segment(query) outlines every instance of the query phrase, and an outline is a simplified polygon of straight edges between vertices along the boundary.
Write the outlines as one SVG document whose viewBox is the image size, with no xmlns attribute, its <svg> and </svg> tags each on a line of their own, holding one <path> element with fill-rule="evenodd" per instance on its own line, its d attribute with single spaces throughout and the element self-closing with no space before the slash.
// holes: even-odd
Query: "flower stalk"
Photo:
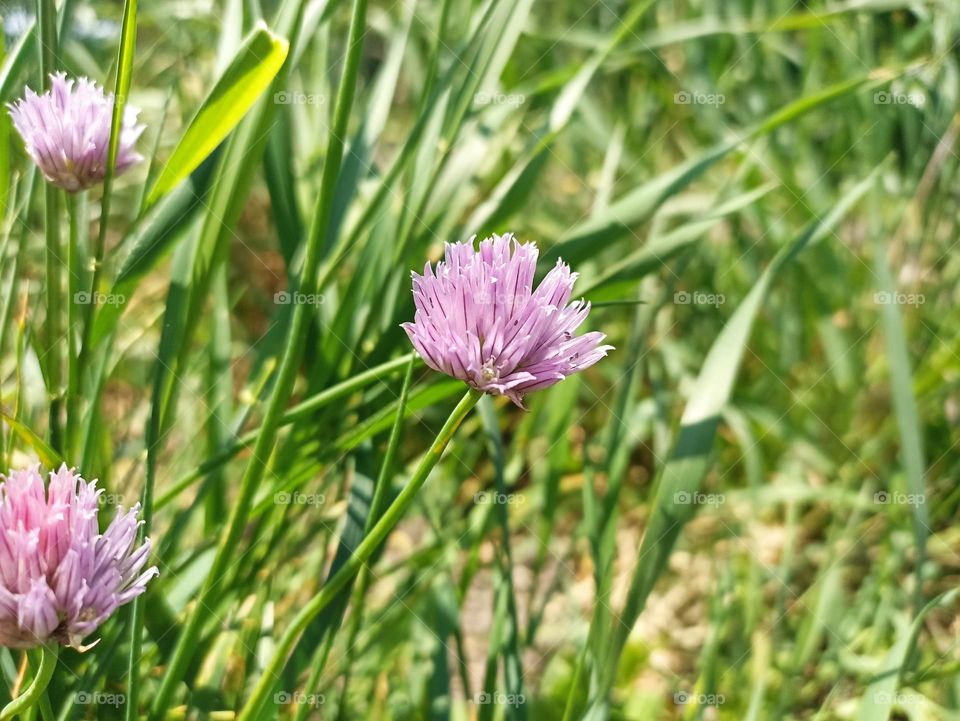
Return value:
<svg viewBox="0 0 960 721">
<path fill-rule="evenodd" d="M 6 705 L 0 712 L 0 721 L 6 721 L 14 718 L 36 705 L 41 699 L 49 684 L 56 666 L 58 658 L 59 646 L 55 641 L 41 647 L 41 661 L 33 680 L 28 688 L 19 696 Z"/>
<path fill-rule="evenodd" d="M 80 229 L 80 195 L 67 192 L 66 201 L 69 223 L 69 231 L 67 253 L 67 347 L 68 351 L 67 364 L 66 421 L 65 449 L 70 457 L 76 452 L 77 433 L 80 422 L 80 371 L 78 363 L 77 325 L 81 301 L 80 283 L 82 278 L 79 261 Z M 93 299 L 89 297 L 88 302 L 92 304 Z"/>
<path fill-rule="evenodd" d="M 46 379 L 49 398 L 49 436 L 51 446 L 56 450 L 62 450 L 61 408 L 62 400 L 62 356 L 60 352 L 61 320 L 61 291 L 62 272 L 58 192 L 54 187 L 48 184 L 44 190 L 45 264 L 46 295 L 45 344 Z M 56 59 L 57 45 L 56 8 L 53 0 L 37 0 L 36 6 L 40 73 L 42 83 L 46 81 L 53 69 Z"/>
<path fill-rule="evenodd" d="M 246 704 L 237 717 L 237 721 L 253 721 L 259 717 L 259 712 L 280 676 L 282 669 L 300 636 L 311 620 L 332 602 L 346 585 L 360 570 L 377 550 L 408 509 L 438 462 L 457 429 L 470 411 L 484 394 L 471 388 L 461 399 L 421 460 L 409 481 L 341 568 L 301 610 L 292 621 L 278 642 L 271 657 Z"/>
</svg>

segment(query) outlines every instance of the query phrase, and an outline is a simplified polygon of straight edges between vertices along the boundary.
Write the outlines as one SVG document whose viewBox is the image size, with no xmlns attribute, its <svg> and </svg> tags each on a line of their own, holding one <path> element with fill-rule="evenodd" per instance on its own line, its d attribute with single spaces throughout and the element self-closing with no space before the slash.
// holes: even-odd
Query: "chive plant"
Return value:
<svg viewBox="0 0 960 721">
<path fill-rule="evenodd" d="M 959 655 L 950 640 L 955 621 L 958 329 L 955 194 L 960 16 L 942 1 L 602 3 L 593 6 L 513 0 L 150 3 L 37 2 L 5 13 L 0 79 L 0 455 L 0 720 L 455 719 L 841 718 L 946 718 L 955 713 Z"/>
</svg>

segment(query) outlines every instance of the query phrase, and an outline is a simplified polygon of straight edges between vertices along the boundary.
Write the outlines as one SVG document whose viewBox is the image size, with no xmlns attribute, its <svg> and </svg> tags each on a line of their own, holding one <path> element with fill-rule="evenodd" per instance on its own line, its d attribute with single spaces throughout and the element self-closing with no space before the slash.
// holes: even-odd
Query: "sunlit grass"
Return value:
<svg viewBox="0 0 960 721">
<path fill-rule="evenodd" d="M 8 10 L 0 91 L 9 103 L 53 69 L 90 77 L 143 111 L 142 164 L 102 186 L 71 196 L 43 182 L 5 116 L 0 126 L 0 332 L 4 468 L 64 461 L 101 480 L 110 506 L 143 502 L 160 574 L 143 597 L 100 628 L 100 644 L 83 654 L 65 647 L 44 698 L 24 717 L 38 719 L 751 719 L 948 719 L 960 713 L 955 589 L 960 557 L 956 451 L 960 365 L 957 304 L 957 9 L 947 2 L 747 3 L 372 2 L 91 3 L 42 3 Z M 585 329 L 603 331 L 616 350 L 600 363 L 526 399 L 529 412 L 432 371 L 413 355 L 400 323 L 413 318 L 409 273 L 442 256 L 444 242 L 509 231 L 541 246 L 540 277 L 562 256 L 580 274 L 575 293 L 595 302 Z M 28 681 L 40 657 L 0 648 L 3 702 Z"/>
</svg>

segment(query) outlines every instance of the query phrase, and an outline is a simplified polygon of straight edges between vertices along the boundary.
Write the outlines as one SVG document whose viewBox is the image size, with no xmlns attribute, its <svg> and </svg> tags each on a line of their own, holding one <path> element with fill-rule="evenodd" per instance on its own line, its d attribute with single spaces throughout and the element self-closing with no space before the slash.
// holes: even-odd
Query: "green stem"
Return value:
<svg viewBox="0 0 960 721">
<path fill-rule="evenodd" d="M 143 604 L 141 600 L 142 596 L 136 599 L 131 608 L 130 617 L 131 650 L 128 657 L 127 670 L 127 689 L 128 699 L 132 698 L 138 701 L 126 704 L 125 717 L 126 721 L 136 720 L 139 716 L 139 703 L 138 699 L 140 686 L 139 665 L 142 648 L 143 614 Z"/>
<path fill-rule="evenodd" d="M 37 12 L 37 19 L 36 23 L 39 43 L 39 55 L 41 78 L 41 87 L 47 87 L 49 80 L 49 75 L 56 71 L 58 38 L 57 31 L 57 14 L 54 0 L 37 0 L 36 8 Z"/>
<path fill-rule="evenodd" d="M 92 277 L 90 287 L 91 294 L 97 294 L 102 271 L 115 170 L 118 156 L 125 108 L 130 86 L 132 58 L 136 40 L 137 0 L 125 0 L 121 24 L 120 41 L 117 54 L 117 73 L 111 119 L 111 125 L 101 203 L 100 222 L 92 259 Z M 91 355 L 90 343 L 95 309 L 92 302 L 85 310 L 81 334 L 82 339 L 78 361 L 78 373 L 82 375 Z"/>
<path fill-rule="evenodd" d="M 454 409 L 407 484 L 342 567 L 300 611 L 277 643 L 274 651 L 250 697 L 238 716 L 236 721 L 253 721 L 259 717 L 259 712 L 278 679 L 283 668 L 299 637 L 310 621 L 328 605 L 345 585 L 358 573 L 400 520 L 438 462 L 457 428 L 483 395 L 472 388 L 463 397 Z"/>
<path fill-rule="evenodd" d="M 80 302 L 78 269 L 79 221 L 78 196 L 72 193 L 66 193 L 66 199 L 69 221 L 69 237 L 67 253 L 67 346 L 68 350 L 67 363 L 66 422 L 66 456 L 72 457 L 76 451 L 76 436 L 79 420 L 79 396 L 80 380 L 77 359 L 77 340 L 76 336 L 78 308 Z M 95 299 L 91 296 L 86 299 L 91 305 Z"/>
<path fill-rule="evenodd" d="M 46 359 L 48 388 L 50 396 L 49 423 L 50 444 L 58 452 L 64 452 L 61 422 L 61 413 L 63 397 L 62 380 L 61 325 L 62 290 L 61 285 L 63 265 L 61 257 L 58 198 L 57 191 L 52 185 L 46 184 L 45 192 L 46 264 L 45 263 L 47 312 L 46 327 Z"/>
<path fill-rule="evenodd" d="M 388 442 L 387 448 L 376 483 L 367 519 L 365 523 L 364 534 L 368 535 L 373 527 L 380 517 L 387 498 L 387 490 L 393 476 L 394 464 L 399 449 L 406 406 L 408 400 L 415 358 L 411 355 L 408 362 L 395 419 Z"/>
<path fill-rule="evenodd" d="M 42 647 L 40 665 L 30 686 L 19 696 L 6 705 L 0 712 L 0 721 L 11 719 L 37 704 L 42 697 L 52 677 L 57 662 L 59 647 L 55 641 Z"/>
<path fill-rule="evenodd" d="M 47 370 L 48 391 L 50 395 L 49 428 L 51 446 L 62 453 L 61 407 L 62 403 L 62 356 L 60 344 L 61 336 L 61 288 L 63 265 L 61 258 L 59 219 L 59 192 L 52 184 L 46 183 L 45 188 L 46 281 L 47 308 L 45 361 Z M 48 87 L 50 74 L 55 70 L 57 46 L 57 13 L 53 0 L 37 0 L 36 4 L 41 87 Z"/>
<path fill-rule="evenodd" d="M 213 562 L 198 596 L 196 604 L 183 629 L 152 707 L 152 717 L 158 717 L 167 709 L 193 655 L 203 624 L 217 604 L 222 580 L 239 545 L 255 492 L 260 487 L 285 409 L 290 397 L 301 360 L 311 316 L 311 305 L 297 304 L 293 309 L 289 330 L 276 381 L 250 461 L 241 480 L 239 493 L 219 543 Z M 317 293 L 319 263 L 323 241 L 332 212 L 335 187 L 343 160 L 344 140 L 348 133 L 350 113 L 354 97 L 365 28 L 367 0 L 354 0 L 347 46 L 346 60 L 338 89 L 333 127 L 330 133 L 321 182 L 321 187 L 307 245 L 300 281 L 300 292 L 308 295 Z"/>
<path fill-rule="evenodd" d="M 114 92 L 114 102 L 101 208 L 100 225 L 93 257 L 92 293 L 96 293 L 102 268 L 109 217 L 113 182 L 119 150 L 126 99 L 130 88 L 133 60 L 135 50 L 138 7 L 137 0 L 125 0 L 117 58 L 117 74 Z M 130 648 L 127 667 L 127 693 L 125 713 L 125 721 L 137 721 L 139 715 L 140 665 L 142 642 L 144 598 L 141 594 L 134 600 L 130 618 Z M 153 477 L 144 488 L 144 522 L 138 532 L 138 540 L 142 542 L 152 528 L 153 492 Z M 78 372 L 82 374 L 91 350 L 90 345 L 94 314 L 90 312 L 86 315 L 82 329 L 81 357 Z M 98 413 L 100 384 L 96 382 L 90 409 L 91 418 Z"/>
<path fill-rule="evenodd" d="M 294 406 L 285 412 L 280 422 L 280 426 L 285 426 L 355 392 L 404 368 L 415 355 L 411 353 L 374 367 L 326 389 Z M 180 478 L 158 497 L 155 510 L 159 510 L 173 501 L 187 488 L 200 478 L 227 462 L 245 448 L 254 443 L 261 432 L 261 428 L 256 428 L 227 445 L 223 450 L 205 461 L 188 474 Z"/>
<path fill-rule="evenodd" d="M 387 496 L 386 491 L 392 480 L 394 463 L 400 443 L 407 399 L 412 378 L 414 359 L 412 356 L 408 364 L 395 419 L 382 465 L 374 489 L 373 495 L 365 524 L 364 535 L 368 535 L 376 522 L 380 518 Z M 363 616 L 363 602 L 369 585 L 369 566 L 364 564 L 360 569 L 350 603 L 353 612 L 349 620 L 347 643 L 347 656 L 344 664 L 343 681 L 337 718 L 344 718 L 347 694 L 354 657 L 354 647 Z M 324 666 L 318 663 L 314 665 L 306 689 L 307 693 L 317 685 Z M 300 705 L 294 721 L 302 721 L 306 714 L 306 705 Z"/>
<path fill-rule="evenodd" d="M 578 655 L 575 667 L 573 679 L 570 685 L 570 689 L 568 693 L 564 711 L 561 721 L 572 721 L 578 693 L 580 693 L 579 689 L 582 689 L 583 678 L 589 646 L 589 640 Z"/>
</svg>

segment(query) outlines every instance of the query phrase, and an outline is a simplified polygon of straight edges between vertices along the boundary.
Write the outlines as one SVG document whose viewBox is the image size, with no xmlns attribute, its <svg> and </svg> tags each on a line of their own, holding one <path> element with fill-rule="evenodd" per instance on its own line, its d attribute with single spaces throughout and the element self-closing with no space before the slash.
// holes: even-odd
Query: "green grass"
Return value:
<svg viewBox="0 0 960 721">
<path fill-rule="evenodd" d="M 50 66 L 93 78 L 144 110 L 143 164 L 82 196 L 67 198 L 37 176 L 5 117 L 0 126 L 0 336 L 1 466 L 70 462 L 126 506 L 142 500 L 161 574 L 144 597 L 102 626 L 100 644 L 83 654 L 63 648 L 45 697 L 24 719 L 382 719 L 387 720 L 960 719 L 960 653 L 957 644 L 960 376 L 958 130 L 960 10 L 948 1 L 724 2 L 340 1 L 122 3 L 46 2 L 6 12 L 0 92 L 7 103 Z M 596 303 L 587 322 L 617 348 L 594 368 L 530 397 L 528 413 L 499 398 L 477 398 L 417 361 L 399 324 L 413 316 L 409 274 L 441 256 L 443 242 L 507 231 L 540 244 L 543 273 L 561 256 L 580 273 L 577 291 Z M 21 652 L 0 649 L 0 701 L 7 702 L 21 666 Z M 70 300 L 82 288 L 117 301 L 76 307 Z"/>
</svg>

